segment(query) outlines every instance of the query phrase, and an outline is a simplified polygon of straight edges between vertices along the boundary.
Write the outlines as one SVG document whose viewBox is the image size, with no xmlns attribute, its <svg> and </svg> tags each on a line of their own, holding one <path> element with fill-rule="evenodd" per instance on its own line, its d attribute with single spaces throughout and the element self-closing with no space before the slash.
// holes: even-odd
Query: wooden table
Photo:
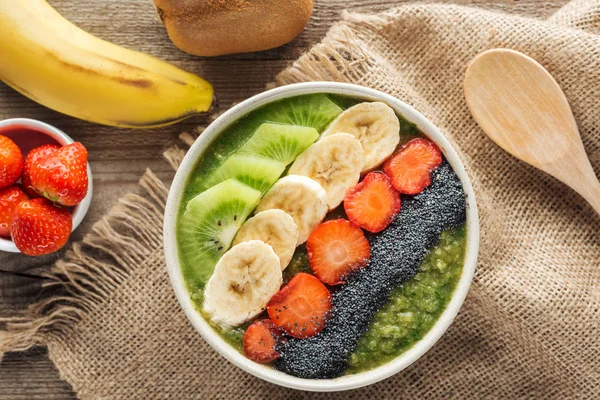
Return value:
<svg viewBox="0 0 600 400">
<path fill-rule="evenodd" d="M 172 45 L 157 18 L 151 0 L 50 0 L 60 13 L 84 29 L 109 41 L 160 57 L 201 76 L 212 82 L 219 97 L 222 109 L 264 90 L 266 84 L 273 81 L 276 74 L 322 37 L 344 8 L 378 10 L 409 1 L 373 0 L 315 0 L 315 10 L 310 24 L 302 35 L 292 42 L 280 48 L 258 53 L 209 58 L 193 57 L 180 51 Z M 177 142 L 178 134 L 204 122 L 201 118 L 191 119 L 173 126 L 154 130 L 124 130 L 96 125 L 71 118 L 47 109 L 20 95 L 0 82 L 0 118 L 25 117 L 42 120 L 58 127 L 87 147 L 94 177 L 94 198 L 87 218 L 73 235 L 71 240 L 79 240 L 100 217 L 124 194 L 135 189 L 137 181 L 146 169 L 150 168 L 168 184 L 175 173 L 161 157 L 163 151 Z M 68 384 L 60 380 L 57 372 L 47 357 L 45 348 L 34 348 L 27 352 L 6 354 L 0 366 L 0 399 L 66 399 L 75 397 Z M 40 292 L 43 280 L 40 276 L 60 256 L 61 252 L 44 257 L 30 258 L 16 254 L 0 253 L 0 316 L 7 316 L 35 301 Z M 455 0 L 454 2 L 540 17 L 549 16 L 568 0 Z"/>
</svg>

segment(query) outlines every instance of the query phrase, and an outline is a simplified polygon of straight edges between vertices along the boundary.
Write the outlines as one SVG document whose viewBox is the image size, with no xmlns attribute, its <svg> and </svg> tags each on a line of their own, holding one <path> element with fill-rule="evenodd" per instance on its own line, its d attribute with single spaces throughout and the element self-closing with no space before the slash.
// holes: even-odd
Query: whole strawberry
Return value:
<svg viewBox="0 0 600 400">
<path fill-rule="evenodd" d="M 30 151 L 25 159 L 25 163 L 23 173 L 21 180 L 22 185 L 26 193 L 31 197 L 39 197 L 39 195 L 33 188 L 31 184 L 31 171 L 34 165 L 35 165 L 43 158 L 53 153 L 57 150 L 61 148 L 59 145 L 53 144 L 47 144 L 35 148 Z"/>
<path fill-rule="evenodd" d="M 40 195 L 48 199 L 54 203 L 65 206 L 72 206 L 76 205 L 83 200 L 87 193 L 88 187 L 87 162 L 87 151 L 81 143 L 75 142 L 59 149 L 43 157 L 41 157 L 28 168 L 29 185 Z"/>
<path fill-rule="evenodd" d="M 11 186 L 11 187 L 0 189 L 0 237 L 10 238 L 10 228 L 16 206 L 23 201 L 28 200 L 28 197 L 22 189 L 18 186 Z"/>
<path fill-rule="evenodd" d="M 37 256 L 51 253 L 56 251 L 63 247 L 67 242 L 72 228 L 72 219 L 70 214 L 66 209 L 58 208 L 45 198 L 36 198 L 35 199 L 24 201 L 18 204 L 15 209 L 11 226 L 11 236 L 16 246 L 23 254 L 31 256 Z"/>
<path fill-rule="evenodd" d="M 0 135 L 0 189 L 5 188 L 14 184 L 18 180 L 22 173 L 24 163 L 23 156 L 18 146 L 8 137 Z"/>
</svg>

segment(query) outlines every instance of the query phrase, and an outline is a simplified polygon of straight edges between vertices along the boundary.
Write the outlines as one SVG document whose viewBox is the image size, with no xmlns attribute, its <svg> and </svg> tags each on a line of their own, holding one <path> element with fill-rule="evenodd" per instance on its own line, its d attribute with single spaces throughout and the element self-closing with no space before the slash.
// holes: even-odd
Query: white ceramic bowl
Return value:
<svg viewBox="0 0 600 400">
<path fill-rule="evenodd" d="M 479 245 L 479 224 L 477 207 L 471 183 L 463 165 L 457 154 L 448 141 L 436 127 L 420 113 L 405 103 L 387 94 L 357 85 L 326 82 L 314 82 L 289 85 L 264 92 L 238 104 L 223 114 L 209 126 L 189 150 L 177 172 L 169 193 L 165 214 L 164 231 L 164 244 L 168 273 L 176 295 L 186 315 L 194 327 L 211 346 L 224 357 L 242 369 L 264 380 L 290 388 L 312 391 L 338 391 L 352 389 L 368 385 L 386 378 L 404 369 L 414 362 L 436 343 L 452 322 L 459 310 L 468 292 L 475 269 Z M 351 96 L 371 101 L 382 101 L 391 106 L 398 113 L 414 123 L 432 140 L 440 147 L 454 170 L 462 182 L 467 198 L 467 254 L 462 274 L 453 296 L 446 309 L 426 336 L 407 351 L 392 361 L 369 371 L 337 378 L 320 380 L 296 378 L 252 361 L 241 354 L 217 335 L 199 313 L 195 310 L 185 286 L 179 263 L 176 239 L 176 219 L 185 185 L 190 173 L 211 142 L 232 122 L 264 104 L 292 96 L 320 92 L 331 93 Z"/>
<path fill-rule="evenodd" d="M 21 148 L 21 142 L 28 141 L 15 136 L 18 130 L 27 130 L 39 132 L 47 136 L 52 140 L 63 146 L 74 142 L 75 141 L 62 131 L 55 127 L 43 122 L 36 120 L 24 118 L 13 118 L 0 121 L 0 134 L 7 135 L 17 142 Z M 73 208 L 72 215 L 72 232 L 76 229 L 84 218 L 88 211 L 91 202 L 93 189 L 92 174 L 91 169 L 88 162 L 87 168 L 88 180 L 89 182 L 87 195 L 78 205 Z M 19 251 L 15 245 L 11 240 L 0 238 L 0 251 L 19 253 Z"/>
</svg>

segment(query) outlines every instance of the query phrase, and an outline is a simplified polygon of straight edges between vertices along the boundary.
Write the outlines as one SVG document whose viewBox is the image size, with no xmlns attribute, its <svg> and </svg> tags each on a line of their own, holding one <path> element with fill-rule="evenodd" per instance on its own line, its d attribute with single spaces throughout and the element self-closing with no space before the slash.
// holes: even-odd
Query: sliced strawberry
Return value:
<svg viewBox="0 0 600 400">
<path fill-rule="evenodd" d="M 315 277 L 306 273 L 298 273 L 277 293 L 272 297 L 267 306 L 267 311 L 270 318 L 276 326 L 282 329 L 291 336 L 298 338 L 305 338 L 314 336 L 324 328 L 331 309 L 331 298 L 329 290 Z"/>
<path fill-rule="evenodd" d="M 53 153 L 61 147 L 55 144 L 47 144 L 35 148 L 30 151 L 27 156 L 25 160 L 25 164 L 21 181 L 23 187 L 27 194 L 32 198 L 41 196 L 32 188 L 31 184 L 31 171 L 34 165 L 35 165 L 43 158 Z"/>
<path fill-rule="evenodd" d="M 22 201 L 16 206 L 11 226 L 11 236 L 16 246 L 23 254 L 31 256 L 37 256 L 54 252 L 58 250 L 66 244 L 70 235 L 72 226 L 72 221 L 71 214 L 65 209 L 59 208 L 55 206 L 49 201 L 43 198 L 37 198 L 30 200 Z"/>
<path fill-rule="evenodd" d="M 366 266 L 370 256 L 370 246 L 361 229 L 354 224 L 344 219 L 325 221 L 317 227 L 308 238 L 306 245 L 310 265 L 314 273 L 322 282 L 332 285 L 344 283 L 345 278 L 351 273 Z"/>
<path fill-rule="evenodd" d="M 12 186 L 4 189 L 0 189 L 0 237 L 10 238 L 10 226 L 13 219 L 13 214 L 16 207 L 22 201 L 28 200 L 28 196 L 24 192 L 19 186 Z"/>
<path fill-rule="evenodd" d="M 247 329 L 243 337 L 243 349 L 245 356 L 258 363 L 267 363 L 275 360 L 280 356 L 276 349 L 276 345 L 280 339 L 281 333 L 275 325 L 270 319 L 261 319 L 253 322 Z"/>
<path fill-rule="evenodd" d="M 81 143 L 75 142 L 61 148 L 37 160 L 29 169 L 30 183 L 37 193 L 57 204 L 65 206 L 72 206 L 76 205 L 84 199 L 87 193 L 88 187 L 87 162 L 88 152 Z"/>
<path fill-rule="evenodd" d="M 419 193 L 431 183 L 430 178 L 430 174 L 442 161 L 442 156 L 440 150 L 433 142 L 420 138 L 411 141 L 406 144 L 385 163 L 383 170 L 391 179 L 392 185 L 401 193 L 410 195 L 414 195 Z"/>
<path fill-rule="evenodd" d="M 344 201 L 344 209 L 349 219 L 354 223 L 364 229 L 374 233 L 382 231 L 393 221 L 400 210 L 401 206 L 400 194 L 394 189 L 388 176 L 380 172 L 370 172 L 362 181 L 349 191 Z"/>
<path fill-rule="evenodd" d="M 23 170 L 24 160 L 21 151 L 14 141 L 7 137 L 0 134 L 0 189 L 8 187 L 14 184 L 20 177 Z"/>
</svg>

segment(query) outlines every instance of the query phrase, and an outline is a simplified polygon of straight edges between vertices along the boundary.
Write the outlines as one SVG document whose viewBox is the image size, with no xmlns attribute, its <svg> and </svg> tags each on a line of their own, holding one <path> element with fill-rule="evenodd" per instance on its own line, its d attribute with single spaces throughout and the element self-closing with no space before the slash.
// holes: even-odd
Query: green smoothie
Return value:
<svg viewBox="0 0 600 400">
<path fill-rule="evenodd" d="M 349 357 L 347 373 L 355 373 L 375 368 L 399 356 L 427 334 L 447 306 L 460 278 L 465 258 L 466 240 L 465 226 L 442 233 L 439 244 L 434 247 L 421 265 L 418 274 L 393 291 L 388 302 L 378 313 L 372 321 L 369 329 L 361 338 L 353 354 Z M 268 104 L 244 116 L 231 124 L 211 143 L 197 163 L 189 176 L 179 210 L 177 230 L 178 243 L 182 242 L 185 231 L 181 229 L 181 220 L 191 199 L 207 190 L 206 183 L 215 171 L 235 152 L 244 146 L 259 127 L 265 122 L 294 124 L 314 128 L 321 134 L 327 126 L 341 111 L 364 100 L 343 96 L 318 94 L 298 96 Z M 193 278 L 189 272 L 196 267 L 189 256 L 182 251 L 180 245 L 180 259 L 190 297 L 199 313 L 204 314 L 202 310 L 204 279 Z M 301 245 L 297 249 L 290 263 L 283 273 L 284 283 L 300 272 L 311 273 L 305 245 Z M 211 324 L 217 333 L 227 342 L 240 352 L 242 348 L 242 340 L 247 324 L 233 329 L 225 329 Z M 415 125 L 398 115 L 400 122 L 400 146 L 413 138 L 424 136 Z M 316 103 L 320 106 L 320 118 L 307 118 L 294 114 L 293 121 L 286 109 L 298 109 Z M 328 214 L 327 219 L 346 218 L 342 206 Z"/>
<path fill-rule="evenodd" d="M 434 247 L 419 267 L 419 271 L 415 276 L 393 291 L 388 302 L 379 312 L 372 321 L 369 329 L 361 338 L 355 351 L 349 359 L 350 369 L 346 372 L 354 373 L 372 369 L 390 361 L 409 349 L 431 329 L 450 301 L 461 275 L 465 259 L 466 243 L 466 231 L 464 226 L 458 229 L 442 232 L 439 245 Z"/>
</svg>

